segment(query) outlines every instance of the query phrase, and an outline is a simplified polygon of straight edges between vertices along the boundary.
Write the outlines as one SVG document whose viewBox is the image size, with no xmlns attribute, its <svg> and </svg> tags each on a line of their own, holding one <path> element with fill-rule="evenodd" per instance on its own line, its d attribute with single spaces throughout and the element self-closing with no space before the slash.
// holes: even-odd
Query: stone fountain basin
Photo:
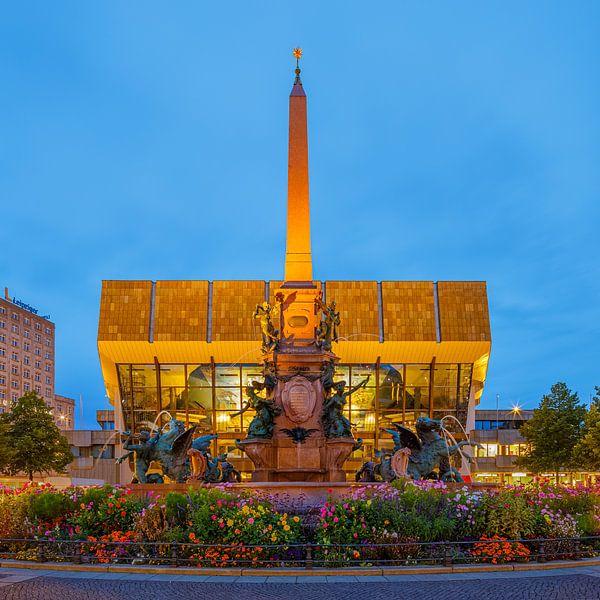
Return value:
<svg viewBox="0 0 600 600">
<path fill-rule="evenodd" d="M 206 484 L 200 483 L 180 484 L 174 483 L 158 484 L 130 484 L 126 487 L 136 494 L 145 495 L 151 492 L 155 494 L 165 494 L 170 491 L 185 493 L 190 489 L 215 487 L 221 489 L 225 488 L 234 491 L 247 491 L 268 495 L 276 504 L 289 505 L 308 508 L 321 505 L 330 498 L 336 500 L 349 497 L 351 493 L 359 488 L 373 488 L 375 492 L 377 488 L 387 485 L 382 483 L 338 482 L 304 482 L 245 482 L 233 484 Z M 487 483 L 463 483 L 459 484 L 447 484 L 448 489 L 453 489 L 467 487 L 473 490 L 480 490 L 496 488 L 499 484 Z"/>
</svg>

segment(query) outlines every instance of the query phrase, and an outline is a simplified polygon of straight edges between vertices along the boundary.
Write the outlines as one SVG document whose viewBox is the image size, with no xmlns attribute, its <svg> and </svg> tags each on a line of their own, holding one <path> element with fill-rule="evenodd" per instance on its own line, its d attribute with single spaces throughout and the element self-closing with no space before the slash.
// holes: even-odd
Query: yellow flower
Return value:
<svg viewBox="0 0 600 600">
<path fill-rule="evenodd" d="M 277 541 L 277 536 L 274 532 L 271 536 L 271 541 L 273 541 L 273 542 Z"/>
<path fill-rule="evenodd" d="M 249 509 L 247 505 L 244 505 L 242 508 L 242 512 L 244 513 L 248 513 L 249 511 Z"/>
<path fill-rule="evenodd" d="M 232 519 L 228 519 L 227 522 L 227 526 L 232 527 L 234 523 Z"/>
<path fill-rule="evenodd" d="M 290 526 L 286 524 L 284 527 L 284 529 L 285 531 L 289 531 L 290 530 Z"/>
<path fill-rule="evenodd" d="M 298 523 L 300 520 L 301 519 L 297 516 L 294 516 L 293 519 L 294 522 Z"/>
</svg>

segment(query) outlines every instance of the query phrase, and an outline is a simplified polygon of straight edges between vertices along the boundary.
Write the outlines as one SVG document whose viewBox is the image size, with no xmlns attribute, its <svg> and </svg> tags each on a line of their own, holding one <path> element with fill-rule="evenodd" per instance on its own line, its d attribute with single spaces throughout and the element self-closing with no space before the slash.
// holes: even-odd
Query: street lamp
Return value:
<svg viewBox="0 0 600 600">
<path fill-rule="evenodd" d="M 500 395 L 498 394 L 496 394 L 496 431 L 498 431 L 499 427 L 499 403 Z"/>
</svg>

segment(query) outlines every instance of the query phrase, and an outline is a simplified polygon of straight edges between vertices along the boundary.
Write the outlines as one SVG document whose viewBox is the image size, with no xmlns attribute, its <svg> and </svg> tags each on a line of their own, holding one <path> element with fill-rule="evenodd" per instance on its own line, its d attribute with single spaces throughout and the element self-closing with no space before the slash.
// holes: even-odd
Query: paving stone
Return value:
<svg viewBox="0 0 600 600">
<path fill-rule="evenodd" d="M 66 573 L 51 577 L 37 577 L 13 584 L 1 584 L 0 599 L 7 600 L 145 600 L 236 600 L 243 597 L 259 600 L 282 600 L 290 597 L 296 600 L 317 600 L 324 598 L 335 600 L 453 600 L 568 600 L 599 600 L 600 586 L 596 575 L 572 573 L 550 576 L 530 572 L 530 577 L 514 577 L 490 578 L 486 572 L 481 579 L 469 578 L 451 579 L 433 576 L 427 581 L 406 580 L 402 581 L 362 581 L 344 582 L 334 577 L 328 578 L 331 582 L 302 579 L 299 584 L 292 586 L 286 583 L 274 582 L 245 583 L 234 577 L 232 582 L 210 577 L 205 582 L 187 581 L 165 581 L 155 578 L 137 580 L 94 578 L 92 573 L 88 578 L 72 578 Z"/>
</svg>

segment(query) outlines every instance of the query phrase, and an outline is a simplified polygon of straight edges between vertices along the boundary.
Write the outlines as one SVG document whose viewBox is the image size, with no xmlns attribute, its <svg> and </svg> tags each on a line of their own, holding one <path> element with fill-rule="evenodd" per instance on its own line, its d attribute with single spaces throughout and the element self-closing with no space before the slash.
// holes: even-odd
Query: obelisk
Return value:
<svg viewBox="0 0 600 600">
<path fill-rule="evenodd" d="M 299 59 L 303 56 L 301 48 L 295 48 L 293 54 L 297 61 L 295 73 L 296 77 L 290 94 L 289 103 L 288 184 L 286 261 L 285 266 L 285 282 L 312 282 L 312 261 L 310 237 L 310 214 L 309 191 L 307 115 L 307 98 L 300 77 Z"/>
</svg>

